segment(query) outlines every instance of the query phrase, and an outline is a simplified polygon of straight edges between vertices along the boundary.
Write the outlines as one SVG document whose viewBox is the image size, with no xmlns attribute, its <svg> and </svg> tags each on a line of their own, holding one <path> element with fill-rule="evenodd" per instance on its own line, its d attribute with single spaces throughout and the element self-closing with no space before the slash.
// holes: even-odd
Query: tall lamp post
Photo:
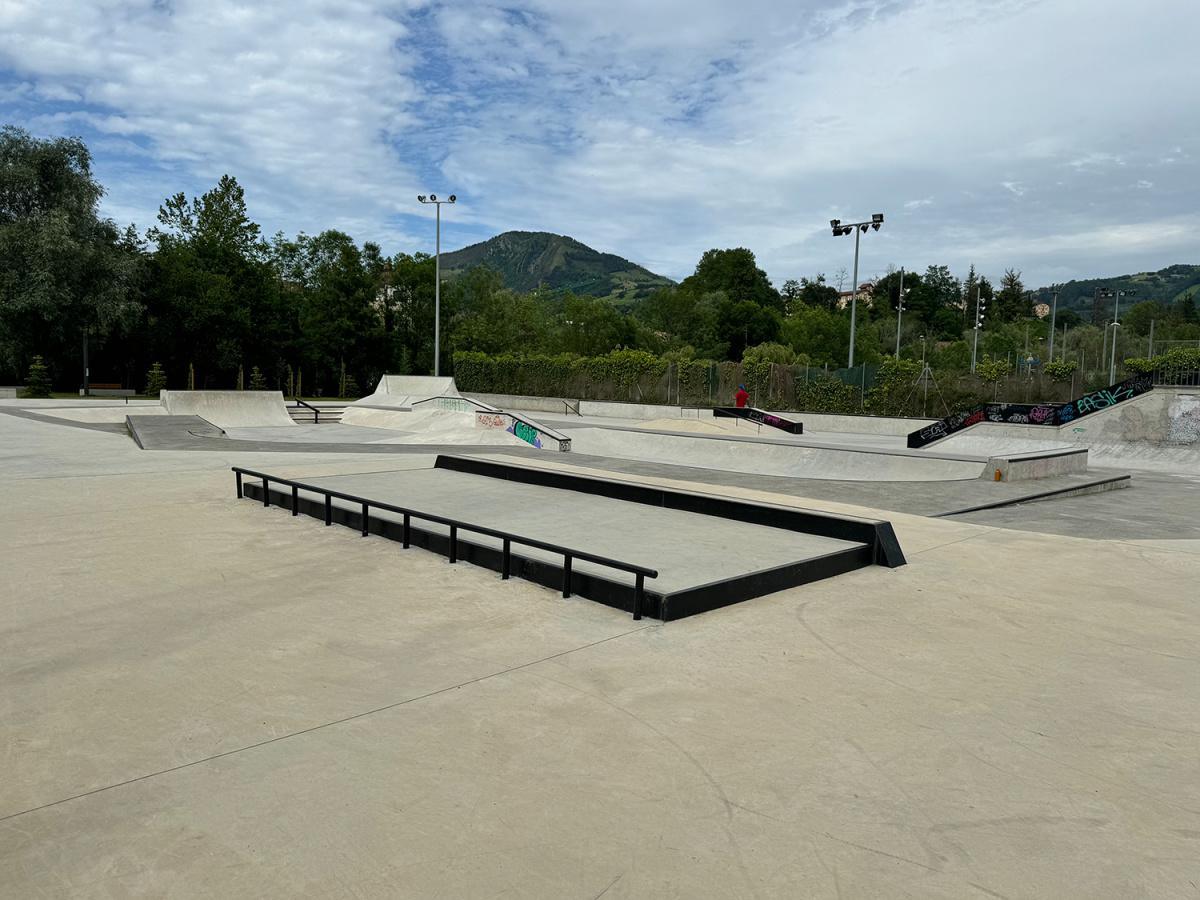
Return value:
<svg viewBox="0 0 1200 900">
<path fill-rule="evenodd" d="M 973 374 L 976 370 L 978 338 L 985 316 L 986 304 L 982 304 L 981 297 L 980 288 L 977 284 L 976 289 L 976 308 L 975 321 L 973 331 L 973 338 L 971 362 L 971 371 Z"/>
<path fill-rule="evenodd" d="M 1112 324 L 1113 330 L 1110 363 L 1110 384 L 1116 383 L 1116 351 L 1117 329 L 1120 325 L 1118 318 L 1120 297 L 1124 296 L 1137 294 L 1135 290 L 1119 290 L 1111 292 L 1114 298 L 1114 320 Z"/>
<path fill-rule="evenodd" d="M 873 214 L 870 221 L 855 223 L 844 224 L 838 219 L 830 220 L 830 225 L 834 236 L 849 235 L 852 231 L 855 235 L 855 252 L 852 291 L 850 341 L 848 359 L 848 368 L 853 368 L 854 364 L 855 337 L 856 333 L 856 305 L 858 289 L 858 277 L 859 245 L 861 234 L 872 228 L 877 231 L 881 228 L 884 220 L 883 213 Z"/>
<path fill-rule="evenodd" d="M 440 373 L 440 208 L 443 203 L 454 204 L 456 200 L 456 195 L 452 194 L 445 200 L 439 200 L 435 194 L 427 195 L 418 195 L 417 200 L 423 204 L 433 204 L 436 208 L 435 296 L 434 359 L 434 369 L 433 373 L 436 378 Z"/>
<path fill-rule="evenodd" d="M 904 306 L 905 294 L 903 285 L 904 279 L 904 268 L 901 267 L 900 272 L 899 293 L 897 307 L 898 316 L 897 319 L 897 332 L 895 358 L 898 359 L 900 350 L 902 314 L 904 310 Z"/>
<path fill-rule="evenodd" d="M 1049 331 L 1048 357 L 1051 362 L 1054 358 L 1054 351 L 1055 329 L 1057 301 L 1059 293 L 1057 289 L 1052 292 L 1052 298 L 1051 319 Z"/>
</svg>

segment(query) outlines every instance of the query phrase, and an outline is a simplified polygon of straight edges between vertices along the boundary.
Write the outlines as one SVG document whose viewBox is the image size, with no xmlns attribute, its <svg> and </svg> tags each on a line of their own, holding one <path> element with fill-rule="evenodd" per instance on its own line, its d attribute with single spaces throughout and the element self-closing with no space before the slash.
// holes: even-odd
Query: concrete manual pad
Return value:
<svg viewBox="0 0 1200 900">
<path fill-rule="evenodd" d="M 659 578 L 647 582 L 647 588 L 660 593 L 674 592 L 863 546 L 858 543 L 575 492 L 440 469 L 429 469 L 304 478 L 305 483 L 392 504 L 419 510 L 659 570 Z M 574 568 L 626 584 L 633 576 L 578 560 Z M 521 547 L 520 554 L 561 563 L 561 556 Z M 462 539 L 489 546 L 499 546 L 499 540 L 464 532 Z M 423 528 L 447 531 L 444 527 L 420 523 Z"/>
</svg>

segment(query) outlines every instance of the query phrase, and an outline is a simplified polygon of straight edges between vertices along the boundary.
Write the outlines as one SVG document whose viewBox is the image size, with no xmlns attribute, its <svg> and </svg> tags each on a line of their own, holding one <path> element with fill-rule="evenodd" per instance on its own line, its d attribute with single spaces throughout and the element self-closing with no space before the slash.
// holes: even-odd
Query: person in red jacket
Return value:
<svg viewBox="0 0 1200 900">
<path fill-rule="evenodd" d="M 744 384 L 739 384 L 738 389 L 735 395 L 735 403 L 737 408 L 744 408 L 748 405 L 749 395 L 745 388 Z"/>
</svg>

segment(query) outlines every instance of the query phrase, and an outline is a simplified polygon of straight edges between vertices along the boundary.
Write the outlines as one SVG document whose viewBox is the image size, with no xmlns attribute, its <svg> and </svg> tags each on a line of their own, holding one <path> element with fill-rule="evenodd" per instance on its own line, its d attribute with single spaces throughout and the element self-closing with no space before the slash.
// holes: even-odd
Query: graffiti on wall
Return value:
<svg viewBox="0 0 1200 900">
<path fill-rule="evenodd" d="M 500 413 L 496 413 L 477 411 L 475 417 L 475 426 L 478 428 L 504 430 L 509 430 L 510 420 L 508 416 Z"/>
<path fill-rule="evenodd" d="M 532 426 L 519 420 L 513 419 L 511 425 L 507 430 L 515 436 L 538 449 L 542 449 L 542 444 L 538 430 Z"/>
<path fill-rule="evenodd" d="M 983 421 L 1006 424 L 1028 424 L 1054 427 L 1070 423 L 1081 417 L 1097 412 L 1143 394 L 1152 389 L 1152 381 L 1150 375 L 1137 375 L 1120 383 L 1095 391 L 1062 405 L 1044 404 L 1037 405 L 1004 403 L 985 404 L 954 414 L 908 435 L 907 444 L 909 448 L 920 448 Z"/>
<path fill-rule="evenodd" d="M 1172 403 L 1168 412 L 1169 420 L 1168 441 L 1172 443 L 1189 444 L 1200 442 L 1200 395 L 1185 395 L 1177 396 Z"/>
</svg>

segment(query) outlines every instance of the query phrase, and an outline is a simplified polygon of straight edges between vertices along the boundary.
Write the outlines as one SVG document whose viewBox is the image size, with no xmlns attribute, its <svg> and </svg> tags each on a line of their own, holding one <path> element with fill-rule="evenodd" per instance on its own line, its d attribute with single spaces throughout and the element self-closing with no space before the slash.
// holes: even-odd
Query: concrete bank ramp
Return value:
<svg viewBox="0 0 1200 900">
<path fill-rule="evenodd" d="M 396 408 L 410 408 L 416 403 L 436 397 L 457 397 L 461 396 L 452 377 L 392 375 L 385 374 L 381 378 L 374 392 L 370 395 L 354 402 L 353 406 Z"/>
<path fill-rule="evenodd" d="M 197 416 L 220 428 L 266 426 L 296 426 L 287 411 L 282 393 L 278 391 L 200 391 L 162 391 L 160 397 L 161 405 L 169 416 Z"/>
<path fill-rule="evenodd" d="M 850 481 L 938 481 L 979 479 L 985 470 L 986 458 L 901 450 L 893 451 L 810 443 L 788 438 L 741 438 L 712 434 L 686 434 L 613 427 L 567 427 L 566 431 L 572 439 L 573 452 L 753 474 Z"/>
</svg>

